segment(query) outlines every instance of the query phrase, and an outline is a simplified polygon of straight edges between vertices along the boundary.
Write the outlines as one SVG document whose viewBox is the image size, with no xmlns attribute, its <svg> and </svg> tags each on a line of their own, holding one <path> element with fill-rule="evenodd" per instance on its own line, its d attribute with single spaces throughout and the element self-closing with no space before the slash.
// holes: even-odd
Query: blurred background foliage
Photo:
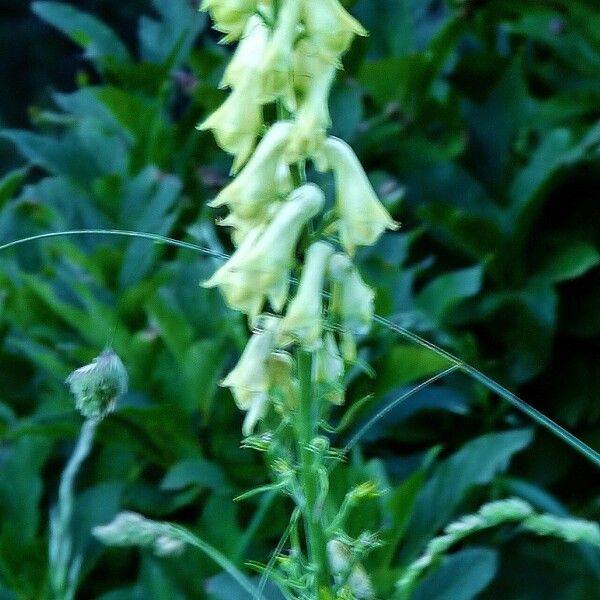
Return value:
<svg viewBox="0 0 600 600">
<path fill-rule="evenodd" d="M 368 280 L 378 288 L 378 313 L 448 349 L 501 382 L 595 448 L 600 448 L 600 203 L 600 16 L 596 0 L 361 0 L 346 3 L 371 32 L 354 44 L 330 99 L 334 133 L 353 143 L 379 193 L 404 227 L 358 257 Z M 180 558 L 158 559 L 145 552 L 105 549 L 90 538 L 90 526 L 108 521 L 121 507 L 188 525 L 242 566 L 247 559 L 266 561 L 285 527 L 290 505 L 270 496 L 235 504 L 231 498 L 269 478 L 260 455 L 240 448 L 240 415 L 218 381 L 245 343 L 245 322 L 224 307 L 219 295 L 197 286 L 218 265 L 218 259 L 141 240 L 90 236 L 39 241 L 4 252 L 0 259 L 0 599 L 42 599 L 47 594 L 47 514 L 56 497 L 58 479 L 80 425 L 63 379 L 111 343 L 131 374 L 131 389 L 116 413 L 102 424 L 97 445 L 79 480 L 75 545 L 84 558 L 80 597 L 106 600 L 244 597 L 213 564 L 189 550 Z M 218 252 L 229 249 L 206 203 L 227 180 L 229 162 L 208 134 L 195 131 L 195 124 L 224 99 L 217 86 L 229 53 L 193 2 L 182 0 L 81 0 L 64 3 L 1 0 L 0 42 L 4 92 L 0 96 L 0 243 L 43 232 L 85 228 L 136 229 L 191 240 Z M 597 519 L 600 513 L 599 472 L 582 458 L 465 376 L 453 375 L 415 395 L 377 424 L 332 479 L 331 502 L 339 501 L 348 485 L 373 478 L 391 491 L 354 512 L 355 530 L 376 529 L 388 543 L 369 564 L 384 599 L 405 566 L 448 521 L 488 500 L 517 494 L 548 513 Z M 418 600 L 529 599 L 591 600 L 598 590 L 600 558 L 589 548 L 520 535 L 509 528 L 482 535 L 453 555 L 414 592 Z M 364 342 L 360 355 L 378 374 L 374 380 L 358 369 L 349 374 L 349 404 L 374 393 L 334 438 L 340 446 L 373 412 L 447 365 L 440 358 L 378 325 Z"/>
</svg>

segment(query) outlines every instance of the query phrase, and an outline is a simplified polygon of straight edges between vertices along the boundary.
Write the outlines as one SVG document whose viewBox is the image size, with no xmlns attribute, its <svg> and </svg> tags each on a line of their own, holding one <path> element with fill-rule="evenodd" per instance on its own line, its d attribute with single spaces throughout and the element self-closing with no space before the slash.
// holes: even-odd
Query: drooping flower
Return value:
<svg viewBox="0 0 600 600">
<path fill-rule="evenodd" d="M 317 350 L 314 356 L 313 371 L 313 379 L 315 383 L 319 388 L 320 395 L 326 400 L 334 404 L 339 405 L 343 404 L 344 400 L 344 390 L 342 382 L 344 371 L 344 363 L 339 351 L 334 337 L 331 332 L 327 332 L 324 337 L 323 345 Z"/>
<path fill-rule="evenodd" d="M 386 229 L 396 230 L 399 226 L 393 219 L 377 197 L 359 161 L 351 147 L 340 139 L 331 136 L 325 141 L 324 153 L 329 166 L 334 172 L 336 192 L 336 208 L 339 218 L 338 226 L 342 244 L 350 255 L 354 254 L 357 246 L 373 245 Z"/>
<path fill-rule="evenodd" d="M 323 56 L 330 62 L 337 63 L 340 57 L 349 47 L 354 35 L 364 36 L 368 34 L 360 23 L 345 10 L 338 0 L 301 0 L 302 6 L 302 16 L 308 36 L 314 40 Z"/>
<path fill-rule="evenodd" d="M 242 34 L 248 20 L 257 10 L 258 0 L 204 0 L 201 5 L 201 10 L 209 11 L 214 22 L 215 29 L 219 31 L 227 34 L 222 41 L 227 42 L 237 40 Z"/>
<path fill-rule="evenodd" d="M 281 198 L 282 186 L 282 162 L 281 153 L 288 141 L 292 126 L 291 122 L 281 121 L 274 124 L 267 132 L 260 142 L 250 160 L 234 180 L 222 190 L 208 206 L 215 207 L 226 205 L 236 216 L 242 219 L 262 219 L 264 212 L 271 203 Z"/>
<path fill-rule="evenodd" d="M 263 124 L 262 111 L 260 100 L 260 87 L 252 76 L 246 76 L 238 82 L 223 104 L 204 121 L 196 127 L 201 130 L 212 130 L 219 146 L 224 150 L 235 157 L 232 166 L 232 171 L 236 172 L 246 161 L 251 155 Z"/>
<path fill-rule="evenodd" d="M 264 329 L 253 334 L 247 344 L 236 366 L 225 378 L 221 383 L 222 386 L 230 388 L 238 408 L 247 412 L 243 427 L 243 434 L 247 436 L 253 431 L 255 425 L 265 414 L 268 407 L 269 393 L 269 379 L 268 360 L 275 347 L 275 334 L 279 320 L 273 316 L 264 320 Z"/>
<path fill-rule="evenodd" d="M 119 398 L 126 393 L 128 386 L 128 376 L 122 361 L 109 347 L 104 351 L 89 364 L 75 370 L 67 377 L 66 382 L 74 396 L 77 410 L 86 418 L 102 418 L 113 411 Z"/>
<path fill-rule="evenodd" d="M 315 242 L 307 249 L 304 266 L 297 293 L 290 303 L 282 323 L 280 335 L 283 345 L 292 341 L 299 341 L 305 349 L 310 350 L 314 349 L 320 345 L 323 318 L 322 313 L 322 294 L 325 274 L 327 269 L 328 262 L 334 251 L 332 246 L 324 242 Z"/>
<path fill-rule="evenodd" d="M 265 53 L 269 39 L 269 30 L 259 16 L 252 16 L 247 23 L 242 37 L 231 60 L 225 70 L 220 86 L 235 88 L 249 76 L 249 74 L 253 77 L 258 78 L 263 63 L 265 59 Z"/>
<path fill-rule="evenodd" d="M 290 161 L 296 161 L 305 157 L 314 155 L 324 142 L 326 132 L 331 124 L 328 103 L 331 87 L 335 79 L 336 71 L 336 65 L 324 61 L 314 42 L 309 39 L 304 39 L 299 42 L 296 52 L 294 72 L 295 86 L 301 97 L 288 148 L 288 156 Z"/>
<path fill-rule="evenodd" d="M 289 110 L 295 110 L 295 101 L 293 93 L 291 73 L 293 65 L 294 45 L 298 32 L 299 27 L 300 7 L 298 1 L 287 1 L 282 4 L 273 33 L 266 49 L 261 71 L 263 94 L 262 98 L 263 102 L 271 102 L 281 97 Z"/>
<path fill-rule="evenodd" d="M 302 227 L 323 208 L 324 200 L 322 191 L 313 184 L 306 184 L 292 192 L 286 201 L 282 203 L 272 220 L 261 232 L 250 232 L 226 264 L 221 267 L 203 286 L 208 287 L 220 287 L 229 305 L 254 317 L 259 313 L 267 298 L 275 311 L 281 311 L 288 295 L 290 271 L 293 265 L 293 256 Z"/>
</svg>

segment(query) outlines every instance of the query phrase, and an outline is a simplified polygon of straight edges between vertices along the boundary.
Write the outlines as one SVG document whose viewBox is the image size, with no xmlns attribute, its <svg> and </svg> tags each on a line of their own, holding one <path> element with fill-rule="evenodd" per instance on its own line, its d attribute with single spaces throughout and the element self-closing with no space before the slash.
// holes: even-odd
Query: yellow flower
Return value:
<svg viewBox="0 0 600 600">
<path fill-rule="evenodd" d="M 294 253 L 301 230 L 311 218 L 320 212 L 324 203 L 324 196 L 320 189 L 313 184 L 306 184 L 291 193 L 287 200 L 283 202 L 272 220 L 262 231 L 249 233 L 230 259 L 203 286 L 208 287 L 220 287 L 228 304 L 233 308 L 246 313 L 252 318 L 259 313 L 268 298 L 274 311 L 281 311 L 288 295 L 290 271 L 294 260 Z"/>
<path fill-rule="evenodd" d="M 344 388 L 342 384 L 342 380 L 344 373 L 344 363 L 340 354 L 334 337 L 331 332 L 327 332 L 324 337 L 324 342 L 322 347 L 318 349 L 315 355 L 313 379 L 320 388 L 320 392 L 325 399 L 333 404 L 340 405 L 344 403 Z"/>
<path fill-rule="evenodd" d="M 281 197 L 282 185 L 282 152 L 288 141 L 292 126 L 289 122 L 280 121 L 274 124 L 268 131 L 260 142 L 255 152 L 245 167 L 231 183 L 222 190 L 208 206 L 215 207 L 226 205 L 236 216 L 242 219 L 251 219 L 262 218 L 265 210 L 270 204 Z"/>
<path fill-rule="evenodd" d="M 245 348 L 236 366 L 225 378 L 220 385 L 230 388 L 238 408 L 247 412 L 243 427 L 243 434 L 247 436 L 251 434 L 257 421 L 263 417 L 268 407 L 269 393 L 269 383 L 268 360 L 274 349 L 275 333 L 278 326 L 278 318 L 268 317 L 264 321 L 264 329 L 252 335 Z"/>
<path fill-rule="evenodd" d="M 250 70 L 253 77 L 257 78 L 265 58 L 265 53 L 269 39 L 269 30 L 263 22 L 258 16 L 252 16 L 248 21 L 241 39 L 234 54 L 225 71 L 220 86 L 235 88 L 237 84 L 247 78 Z"/>
<path fill-rule="evenodd" d="M 227 34 L 223 40 L 225 43 L 237 39 L 242 35 L 247 21 L 257 10 L 258 0 L 204 0 L 201 6 L 201 10 L 210 11 L 213 20 L 215 29 Z"/>
<path fill-rule="evenodd" d="M 336 66 L 323 60 L 314 44 L 308 40 L 302 40 L 298 45 L 294 75 L 296 87 L 302 96 L 302 100 L 298 109 L 288 149 L 288 160 L 293 161 L 315 154 L 324 142 L 326 132 L 331 123 L 328 105 L 329 94 L 336 75 Z"/>
<path fill-rule="evenodd" d="M 325 143 L 324 153 L 329 166 L 334 171 L 336 192 L 336 208 L 339 218 L 338 226 L 342 244 L 350 256 L 355 252 L 356 246 L 374 245 L 385 229 L 397 229 L 398 225 L 391 217 L 376 195 L 359 161 L 351 147 L 343 141 L 334 137 L 329 137 Z"/>
<path fill-rule="evenodd" d="M 289 110 L 294 110 L 295 102 L 291 82 L 291 72 L 293 65 L 294 45 L 299 29 L 300 6 L 297 0 L 283 2 L 281 7 L 275 28 L 266 50 L 261 70 L 263 93 L 262 102 L 270 102 L 282 97 Z"/>
<path fill-rule="evenodd" d="M 330 62 L 336 63 L 341 55 L 347 50 L 350 45 L 354 35 L 366 36 L 367 32 L 358 21 L 347 12 L 337 0 L 302 0 L 302 16 L 308 36 L 315 42 L 323 56 Z"/>
<path fill-rule="evenodd" d="M 330 271 L 333 282 L 331 310 L 340 317 L 343 328 L 355 334 L 365 334 L 369 331 L 374 315 L 374 292 L 362 279 L 349 258 L 345 254 L 337 253 L 330 259 Z"/>
<path fill-rule="evenodd" d="M 231 171 L 236 172 L 246 161 L 251 155 L 263 124 L 262 111 L 260 100 L 260 86 L 249 70 L 249 75 L 240 80 L 222 105 L 203 122 L 196 127 L 201 130 L 212 130 L 218 144 L 221 148 L 235 157 Z"/>
<path fill-rule="evenodd" d="M 315 242 L 307 250 L 302 274 L 296 295 L 290 303 L 283 321 L 280 336 L 283 344 L 289 343 L 294 340 L 299 341 L 305 349 L 310 350 L 314 349 L 320 345 L 322 326 L 322 294 L 325 274 L 328 262 L 334 251 L 332 246 L 324 242 Z"/>
</svg>

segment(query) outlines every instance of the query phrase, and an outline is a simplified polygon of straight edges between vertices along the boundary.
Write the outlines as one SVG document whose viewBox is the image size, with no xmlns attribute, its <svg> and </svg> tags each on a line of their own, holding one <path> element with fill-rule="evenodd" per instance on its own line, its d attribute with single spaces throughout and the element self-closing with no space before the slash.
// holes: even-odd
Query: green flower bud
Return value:
<svg viewBox="0 0 600 600">
<path fill-rule="evenodd" d="M 113 411 L 119 398 L 126 393 L 128 386 L 128 377 L 124 366 L 120 359 L 110 348 L 104 351 L 89 364 L 74 371 L 67 377 L 66 382 L 75 398 L 75 404 L 78 411 L 86 418 L 102 418 Z"/>
</svg>

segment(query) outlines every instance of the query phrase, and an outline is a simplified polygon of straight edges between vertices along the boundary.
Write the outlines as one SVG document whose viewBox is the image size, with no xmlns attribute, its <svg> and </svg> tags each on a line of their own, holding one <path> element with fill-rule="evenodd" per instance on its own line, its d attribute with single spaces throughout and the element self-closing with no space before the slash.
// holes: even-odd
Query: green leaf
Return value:
<svg viewBox="0 0 600 600">
<path fill-rule="evenodd" d="M 483 269 L 481 265 L 476 266 L 442 275 L 431 281 L 415 298 L 415 305 L 420 309 L 437 325 L 442 325 L 454 307 L 463 300 L 477 294 L 481 290 Z"/>
<path fill-rule="evenodd" d="M 177 462 L 167 473 L 163 479 L 160 487 L 165 490 L 179 490 L 191 486 L 196 486 L 202 488 L 207 488 L 222 494 L 229 494 L 231 491 L 231 485 L 227 480 L 223 470 L 215 463 L 201 459 L 191 459 Z"/>
<path fill-rule="evenodd" d="M 129 52 L 125 46 L 108 26 L 88 13 L 81 11 L 66 3 L 38 1 L 32 4 L 32 10 L 41 18 L 65 34 L 75 43 L 85 49 L 85 55 L 101 65 L 101 59 L 112 58 L 120 62 L 128 62 L 130 58 Z"/>
<path fill-rule="evenodd" d="M 403 561 L 411 560 L 420 553 L 429 539 L 447 522 L 470 488 L 476 485 L 483 485 L 491 482 L 497 473 L 505 471 L 513 454 L 525 448 L 532 439 L 532 430 L 515 430 L 484 435 L 468 443 L 460 450 L 441 463 L 419 493 L 412 518 L 407 531 L 402 551 Z"/>
<path fill-rule="evenodd" d="M 188 54 L 200 30 L 205 26 L 207 19 L 206 13 L 198 12 L 193 5 L 185 0 L 172 0 L 165 2 L 158 0 L 152 0 L 152 5 L 161 18 L 156 20 L 146 16 L 141 17 L 139 23 L 139 39 L 142 58 L 152 63 L 163 63 L 170 59 L 172 67 L 177 66 Z"/>
<path fill-rule="evenodd" d="M 28 172 L 28 168 L 19 168 L 6 173 L 0 180 L 0 207 L 2 207 L 19 189 L 25 180 Z"/>
<path fill-rule="evenodd" d="M 548 255 L 544 265 L 537 271 L 536 276 L 556 283 L 580 277 L 595 267 L 600 263 L 600 253 L 596 247 L 592 243 L 585 241 L 575 241 L 569 242 L 565 242 L 558 247 L 554 252 Z"/>
<path fill-rule="evenodd" d="M 497 552 L 484 548 L 469 548 L 447 557 L 441 567 L 424 579 L 416 589 L 410 600 L 470 600 L 476 597 L 493 580 L 498 564 Z"/>
<path fill-rule="evenodd" d="M 0 136 L 13 142 L 24 158 L 53 174 L 68 176 L 86 188 L 96 176 L 119 173 L 126 171 L 127 160 L 126 153 L 127 146 L 122 137 L 102 131 L 97 124 L 88 121 L 80 123 L 77 127 L 71 130 L 61 139 L 55 139 L 51 137 L 22 130 L 5 130 L 0 132 Z"/>
<path fill-rule="evenodd" d="M 407 344 L 398 344 L 387 353 L 383 364 L 377 368 L 377 378 L 375 382 L 378 395 L 390 390 L 434 374 L 450 366 L 448 360 L 433 353 L 428 348 Z"/>
</svg>

